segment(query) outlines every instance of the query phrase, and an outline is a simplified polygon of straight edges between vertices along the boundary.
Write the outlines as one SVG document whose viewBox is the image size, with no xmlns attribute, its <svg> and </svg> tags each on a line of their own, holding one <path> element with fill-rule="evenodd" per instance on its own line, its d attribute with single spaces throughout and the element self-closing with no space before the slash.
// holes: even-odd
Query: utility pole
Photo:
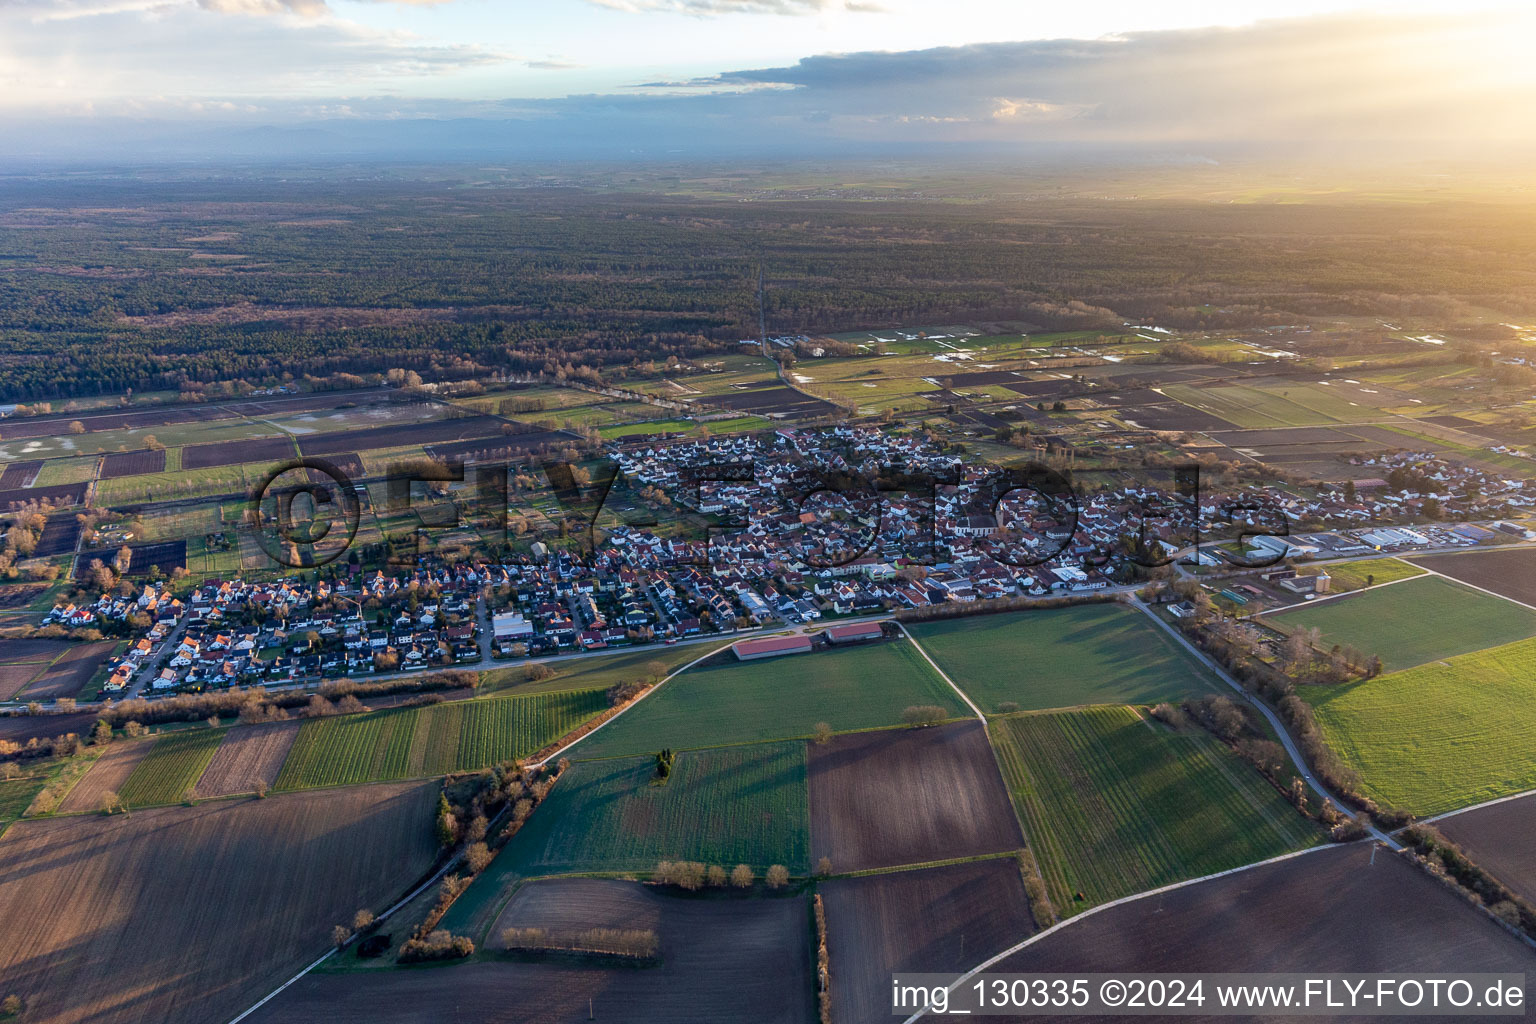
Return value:
<svg viewBox="0 0 1536 1024">
<path fill-rule="evenodd" d="M 759 309 L 759 335 L 761 351 L 764 356 L 771 358 L 769 354 L 765 323 L 764 273 L 762 264 L 760 261 L 757 288 L 757 294 Z"/>
</svg>

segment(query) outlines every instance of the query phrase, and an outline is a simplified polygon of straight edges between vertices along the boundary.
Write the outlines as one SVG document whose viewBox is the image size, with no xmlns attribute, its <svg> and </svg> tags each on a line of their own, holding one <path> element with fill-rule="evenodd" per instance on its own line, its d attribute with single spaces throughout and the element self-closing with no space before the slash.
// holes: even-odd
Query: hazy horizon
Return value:
<svg viewBox="0 0 1536 1024">
<path fill-rule="evenodd" d="M 562 59 L 505 53 L 470 38 L 495 39 L 509 16 L 471 0 L 416 6 L 311 0 L 104 0 L 21 0 L 0 9 L 0 123 L 9 137 L 0 159 L 7 168 L 166 161 L 639 159 L 888 157 L 922 159 L 931 152 L 1006 157 L 1215 162 L 1247 158 L 1329 162 L 1418 160 L 1473 163 L 1529 159 L 1536 72 L 1519 56 L 1531 19 L 1514 8 L 1457 13 L 1431 3 L 1397 14 L 1309 7 L 1302 17 L 1276 17 L 1270 4 L 1239 5 L 1221 25 L 1199 24 L 1200 5 L 1163 5 L 1161 19 L 1103 2 L 1032 27 L 1084 35 L 1035 35 L 1016 17 L 978 18 L 987 5 L 960 3 L 951 26 L 924 37 L 942 45 L 876 49 L 872 44 L 905 42 L 933 16 L 792 0 L 638 0 L 620 5 L 556 4 L 566 15 L 531 19 L 525 36 L 545 48 L 572 45 L 588 17 L 591 57 Z M 673 32 L 714 41 L 709 62 L 671 56 Z M 609 62 L 615 32 L 655 59 Z M 362 32 L 368 18 L 412 22 Z M 737 38 L 742 30 L 761 35 L 756 49 Z"/>
</svg>

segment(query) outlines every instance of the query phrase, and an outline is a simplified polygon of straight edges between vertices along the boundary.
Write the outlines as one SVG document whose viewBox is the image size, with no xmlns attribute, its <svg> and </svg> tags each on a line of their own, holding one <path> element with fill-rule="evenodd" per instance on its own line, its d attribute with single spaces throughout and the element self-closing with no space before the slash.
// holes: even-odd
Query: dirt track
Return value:
<svg viewBox="0 0 1536 1024">
<path fill-rule="evenodd" d="M 809 773 L 813 863 L 828 856 L 835 872 L 902 865 L 1022 848 L 1024 840 L 980 721 L 968 721 L 927 728 L 879 731 L 838 736 L 824 745 L 810 744 Z"/>
</svg>

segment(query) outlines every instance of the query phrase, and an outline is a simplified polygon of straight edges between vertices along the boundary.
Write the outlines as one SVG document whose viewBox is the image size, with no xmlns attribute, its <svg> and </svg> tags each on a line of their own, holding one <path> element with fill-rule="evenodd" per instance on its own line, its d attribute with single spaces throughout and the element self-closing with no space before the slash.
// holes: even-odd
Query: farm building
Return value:
<svg viewBox="0 0 1536 1024">
<path fill-rule="evenodd" d="M 1298 594 L 1317 593 L 1328 593 L 1331 579 L 1327 573 L 1321 571 L 1314 575 L 1308 576 L 1295 576 L 1279 581 L 1278 585 L 1282 588 Z"/>
<path fill-rule="evenodd" d="M 809 652 L 812 646 L 810 638 L 803 635 L 787 637 L 774 637 L 761 639 L 740 641 L 731 646 L 738 660 L 744 661 L 760 659 L 782 655 Z"/>
<path fill-rule="evenodd" d="M 834 644 L 850 643 L 880 639 L 882 635 L 881 624 L 872 622 L 851 624 L 835 625 L 828 628 L 825 632 L 827 640 Z"/>
</svg>

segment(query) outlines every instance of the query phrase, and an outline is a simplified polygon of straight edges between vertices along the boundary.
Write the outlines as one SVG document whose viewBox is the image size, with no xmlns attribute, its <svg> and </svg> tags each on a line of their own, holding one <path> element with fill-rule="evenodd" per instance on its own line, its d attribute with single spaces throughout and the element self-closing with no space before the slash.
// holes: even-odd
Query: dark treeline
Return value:
<svg viewBox="0 0 1536 1024">
<path fill-rule="evenodd" d="M 1332 314 L 1424 315 L 1457 322 L 1480 307 L 1536 306 L 1536 236 L 1528 209 L 1491 210 L 1465 204 L 1247 205 L 1168 200 L 1112 204 L 1078 199 L 944 203 L 902 199 L 879 203 L 797 199 L 759 202 L 561 189 L 471 188 L 440 181 L 355 184 L 118 182 L 17 184 L 0 201 L 0 399 L 37 399 L 237 380 L 260 384 L 292 376 L 411 369 L 428 378 L 472 376 L 486 367 L 523 371 L 612 366 L 727 349 L 756 330 L 755 272 L 761 260 L 767 276 L 767 320 L 770 331 L 819 331 L 966 320 L 1026 321 L 1050 328 L 1114 326 L 1125 317 L 1149 318 L 1174 327 L 1238 327 Z"/>
</svg>

